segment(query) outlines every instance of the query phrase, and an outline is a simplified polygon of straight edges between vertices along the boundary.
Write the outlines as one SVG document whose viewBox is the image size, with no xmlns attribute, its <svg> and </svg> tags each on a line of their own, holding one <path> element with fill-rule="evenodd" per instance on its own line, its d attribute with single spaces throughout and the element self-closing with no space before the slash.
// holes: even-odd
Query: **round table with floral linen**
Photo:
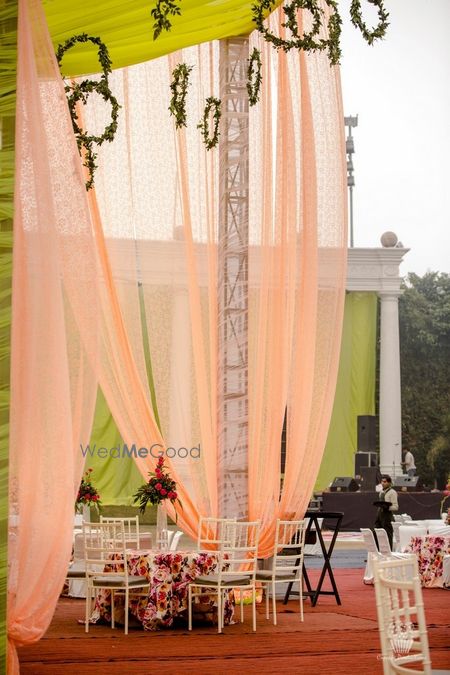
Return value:
<svg viewBox="0 0 450 675">
<path fill-rule="evenodd" d="M 416 553 L 418 560 L 419 574 L 421 581 L 421 585 L 425 587 L 443 587 L 443 560 L 445 555 L 450 553 L 450 537 L 438 535 L 413 536 L 409 545 L 405 548 L 405 552 L 410 553 Z"/>
<path fill-rule="evenodd" d="M 146 631 L 172 626 L 175 618 L 181 614 L 187 617 L 188 584 L 196 578 L 216 571 L 217 555 L 213 552 L 187 552 L 129 551 L 128 560 L 128 571 L 130 575 L 146 576 L 150 583 L 149 590 L 143 589 L 143 594 L 129 598 L 129 613 L 137 618 Z M 100 619 L 111 620 L 111 592 L 107 589 L 100 589 L 96 597 L 94 612 L 90 620 L 94 622 Z M 195 613 L 217 622 L 217 599 L 213 594 L 208 595 L 206 588 L 204 594 L 196 599 Z M 115 609 L 115 619 L 119 622 L 123 621 L 124 607 L 124 595 L 115 593 L 114 603 Z M 231 592 L 225 601 L 224 616 L 226 624 L 231 622 L 235 610 Z"/>
</svg>

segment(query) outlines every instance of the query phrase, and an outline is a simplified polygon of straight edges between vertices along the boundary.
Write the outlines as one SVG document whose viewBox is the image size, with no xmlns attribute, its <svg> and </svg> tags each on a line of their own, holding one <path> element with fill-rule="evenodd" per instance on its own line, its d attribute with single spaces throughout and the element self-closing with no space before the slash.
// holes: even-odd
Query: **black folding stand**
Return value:
<svg viewBox="0 0 450 675">
<path fill-rule="evenodd" d="M 339 594 L 335 581 L 330 561 L 343 516 L 343 512 L 331 512 L 307 511 L 304 518 L 309 518 L 309 522 L 306 531 L 306 538 L 307 540 L 313 524 L 321 547 L 324 559 L 322 570 L 316 589 L 312 589 L 304 561 L 302 571 L 303 577 L 307 590 L 303 592 L 303 596 L 310 597 L 312 607 L 316 605 L 319 595 L 333 595 L 336 599 L 337 604 L 341 605 Z M 327 549 L 325 545 L 322 534 L 319 519 L 335 520 L 332 539 Z M 287 604 L 290 594 L 299 595 L 299 592 L 292 590 L 293 583 L 290 582 L 287 589 L 284 600 L 284 604 Z M 332 591 L 325 591 L 321 589 L 327 572 L 333 589 Z"/>
</svg>

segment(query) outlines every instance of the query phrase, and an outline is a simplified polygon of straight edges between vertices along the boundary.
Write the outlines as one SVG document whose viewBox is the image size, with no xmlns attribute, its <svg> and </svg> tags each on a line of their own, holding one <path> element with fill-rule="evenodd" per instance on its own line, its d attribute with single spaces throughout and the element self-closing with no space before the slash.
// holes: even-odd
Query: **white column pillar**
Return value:
<svg viewBox="0 0 450 675">
<path fill-rule="evenodd" d="M 380 379 L 379 402 L 380 426 L 380 468 L 383 473 L 390 474 L 393 479 L 402 473 L 401 464 L 401 393 L 400 360 L 398 304 L 399 291 L 379 292 L 381 303 L 380 340 Z"/>
</svg>

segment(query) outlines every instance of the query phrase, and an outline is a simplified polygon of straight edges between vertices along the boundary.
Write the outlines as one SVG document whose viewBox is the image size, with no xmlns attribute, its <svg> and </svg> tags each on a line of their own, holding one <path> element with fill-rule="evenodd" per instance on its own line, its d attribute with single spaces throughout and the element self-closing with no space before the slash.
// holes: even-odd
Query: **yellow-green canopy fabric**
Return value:
<svg viewBox="0 0 450 675">
<path fill-rule="evenodd" d="M 56 48 L 74 35 L 86 33 L 90 36 L 99 37 L 108 49 L 113 69 L 147 61 L 182 48 L 212 40 L 248 34 L 255 29 L 251 9 L 256 0 L 175 0 L 181 10 L 181 15 L 167 17 L 172 25 L 170 31 L 163 30 L 157 39 L 153 39 L 153 26 L 155 21 L 150 11 L 156 7 L 156 0 L 44 0 L 43 4 L 52 41 Z M 96 47 L 90 43 L 78 44 L 65 53 L 62 65 L 63 75 L 72 77 L 100 71 Z M 281 0 L 275 0 L 274 7 L 281 5 Z"/>
</svg>

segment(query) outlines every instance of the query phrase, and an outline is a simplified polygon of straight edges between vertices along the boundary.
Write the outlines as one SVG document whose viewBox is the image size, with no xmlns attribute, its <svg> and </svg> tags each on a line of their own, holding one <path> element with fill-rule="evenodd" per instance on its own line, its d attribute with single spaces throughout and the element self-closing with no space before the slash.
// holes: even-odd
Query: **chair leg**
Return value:
<svg viewBox="0 0 450 675">
<path fill-rule="evenodd" d="M 276 601 L 276 586 L 274 580 L 272 583 L 272 595 L 273 615 L 273 621 L 274 625 L 277 625 Z"/>
<path fill-rule="evenodd" d="M 114 610 L 115 612 L 114 603 L 114 590 L 111 590 L 111 626 L 113 630 L 115 627 L 115 621 Z"/>
<path fill-rule="evenodd" d="M 241 588 L 240 593 L 240 618 L 242 624 L 244 621 L 244 601 L 243 592 Z"/>
<path fill-rule="evenodd" d="M 89 631 L 89 622 L 90 614 L 91 596 L 92 590 L 88 582 L 86 592 L 85 614 L 85 632 L 88 633 Z"/>
<path fill-rule="evenodd" d="M 188 630 L 192 632 L 192 587 L 190 583 L 188 586 Z"/>
<path fill-rule="evenodd" d="M 253 620 L 253 631 L 256 632 L 256 587 L 257 586 L 253 585 L 252 590 L 252 600 Z"/>
<path fill-rule="evenodd" d="M 217 590 L 218 600 L 218 633 L 222 633 L 222 589 L 219 585 Z"/>
<path fill-rule="evenodd" d="M 128 613 L 129 593 L 128 588 L 126 588 L 125 593 L 125 604 L 124 608 L 125 616 L 125 635 L 129 634 L 128 633 L 128 621 L 129 615 L 128 617 L 129 611 Z"/>
<path fill-rule="evenodd" d="M 300 576 L 299 581 L 299 593 L 300 613 L 300 619 L 303 623 L 304 619 L 303 600 L 303 581 L 302 576 Z"/>
<path fill-rule="evenodd" d="M 269 619 L 270 615 L 269 608 L 269 594 L 270 596 L 269 587 L 270 589 L 269 584 L 264 584 L 264 589 L 266 600 L 266 619 Z"/>
</svg>

